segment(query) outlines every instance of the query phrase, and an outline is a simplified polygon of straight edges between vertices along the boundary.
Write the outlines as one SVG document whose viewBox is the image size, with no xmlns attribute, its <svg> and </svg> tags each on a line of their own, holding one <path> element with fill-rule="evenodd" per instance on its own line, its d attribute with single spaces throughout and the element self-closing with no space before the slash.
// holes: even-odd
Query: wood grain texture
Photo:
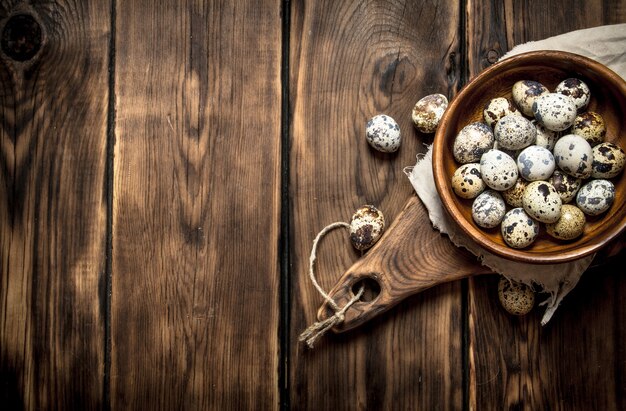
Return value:
<svg viewBox="0 0 626 411">
<path fill-rule="evenodd" d="M 513 318 L 505 314 L 497 302 L 497 277 L 481 277 L 469 280 L 469 356 L 470 364 L 469 387 L 470 396 L 469 407 L 475 409 L 624 409 L 626 396 L 624 370 L 625 343 L 623 326 L 626 310 L 621 302 L 626 292 L 626 283 L 621 275 L 626 255 L 622 251 L 611 263 L 589 271 L 584 274 L 580 284 L 565 300 L 549 324 L 544 329 L 538 326 L 542 309 L 537 307 L 532 314 L 524 318 Z M 496 59 L 514 45 L 563 33 L 568 31 L 606 24 L 626 22 L 626 3 L 622 1 L 601 2 L 549 1 L 516 1 L 492 2 L 485 8 L 482 2 L 469 0 L 467 10 L 467 35 L 469 75 L 473 77 L 489 64 L 489 50 L 496 50 L 492 57 Z M 495 20 L 502 21 L 497 25 L 489 24 Z"/>
<path fill-rule="evenodd" d="M 23 2 L 3 1 L 0 5 L 0 27 L 3 51 L 0 57 L 0 402 L 4 409 L 99 409 L 103 400 L 103 385 L 105 302 L 104 286 L 106 226 L 106 170 L 109 32 L 110 24 L 109 2 L 41 1 L 29 5 Z M 12 29 L 12 34 L 7 33 L 7 25 L 17 22 Z M 32 37 L 38 25 L 42 36 Z"/>
<path fill-rule="evenodd" d="M 116 69 L 115 84 L 117 103 L 113 229 L 112 340 L 111 396 L 112 408 L 173 409 L 270 409 L 278 407 L 278 349 L 279 293 L 278 249 L 280 192 L 280 64 L 281 38 L 279 1 L 245 2 L 164 2 L 133 1 L 118 3 L 116 18 Z"/>
<path fill-rule="evenodd" d="M 384 212 L 387 222 L 393 221 L 413 191 L 401 169 L 415 163 L 415 153 L 424 151 L 422 142 L 432 142 L 432 135 L 422 135 L 414 131 L 410 117 L 412 106 L 424 95 L 439 92 L 452 96 L 458 84 L 458 2 L 424 4 L 418 1 L 330 1 L 310 2 L 292 1 L 290 48 L 291 100 L 290 192 L 292 201 L 291 277 L 290 402 L 293 409 L 458 409 L 462 407 L 461 288 L 459 283 L 437 287 L 401 304 L 389 315 L 383 315 L 355 331 L 339 335 L 327 335 L 312 351 L 297 342 L 297 337 L 316 317 L 316 310 L 322 301 L 307 277 L 308 257 L 313 238 L 326 224 L 336 221 L 348 221 L 356 208 L 371 203 Z M 335 231 L 323 240 L 318 251 L 317 269 L 322 286 L 328 290 L 359 256 L 352 248 L 346 232 Z M 403 142 L 398 154 L 386 155 L 374 151 L 365 143 L 364 128 L 369 117 L 384 112 L 397 120 L 403 133 Z"/>
</svg>

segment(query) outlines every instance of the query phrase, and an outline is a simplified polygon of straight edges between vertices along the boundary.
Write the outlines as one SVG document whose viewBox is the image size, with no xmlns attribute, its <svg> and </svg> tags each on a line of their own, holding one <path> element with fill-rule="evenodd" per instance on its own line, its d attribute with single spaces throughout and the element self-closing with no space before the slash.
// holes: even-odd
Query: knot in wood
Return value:
<svg viewBox="0 0 626 411">
<path fill-rule="evenodd" d="M 12 16 L 8 19 L 2 31 L 1 40 L 1 48 L 6 56 L 16 61 L 23 62 L 32 59 L 41 48 L 43 37 L 41 26 L 33 16 L 26 14 L 20 14 Z"/>
</svg>

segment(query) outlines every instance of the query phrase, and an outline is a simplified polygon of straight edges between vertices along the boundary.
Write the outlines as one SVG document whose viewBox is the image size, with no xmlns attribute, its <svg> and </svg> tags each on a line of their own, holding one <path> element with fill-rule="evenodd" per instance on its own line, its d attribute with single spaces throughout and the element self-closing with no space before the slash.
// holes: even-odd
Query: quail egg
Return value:
<svg viewBox="0 0 626 411">
<path fill-rule="evenodd" d="M 532 145 L 524 149 L 517 158 L 517 164 L 520 176 L 529 181 L 546 180 L 551 176 L 555 168 L 555 161 L 552 153 L 548 149 L 536 145 Z"/>
<path fill-rule="evenodd" d="M 573 200 L 580 187 L 582 183 L 581 179 L 569 175 L 559 170 L 555 170 L 548 182 L 553 185 L 560 197 L 563 203 L 568 203 Z"/>
<path fill-rule="evenodd" d="M 539 224 L 528 215 L 523 208 L 514 208 L 507 212 L 502 221 L 501 226 L 501 233 L 506 244 L 513 248 L 519 249 L 527 247 L 535 241 L 539 233 Z"/>
<path fill-rule="evenodd" d="M 593 160 L 591 177 L 596 178 L 612 178 L 620 174 L 623 169 L 626 162 L 626 154 L 623 149 L 615 144 L 609 142 L 605 142 L 595 146 L 593 149 Z"/>
<path fill-rule="evenodd" d="M 375 207 L 371 205 L 365 205 L 360 207 L 359 207 L 353 215 L 350 224 L 350 240 L 354 247 L 359 250 L 365 250 L 373 246 L 379 239 L 382 235 L 385 225 L 383 213 Z"/>
<path fill-rule="evenodd" d="M 436 131 L 439 122 L 448 106 L 448 99 L 443 94 L 431 94 L 420 99 L 415 105 L 412 112 L 412 120 L 416 128 L 423 133 L 432 133 Z"/>
<path fill-rule="evenodd" d="M 527 214 L 538 221 L 546 223 L 553 223 L 557 221 L 560 216 L 562 201 L 555 188 L 549 183 L 545 181 L 534 181 L 529 184 L 526 189 L 523 196 L 523 207 Z"/>
<path fill-rule="evenodd" d="M 494 127 L 499 120 L 505 116 L 510 115 L 515 115 L 520 116 L 522 115 L 508 99 L 503 97 L 496 97 L 488 102 L 484 108 L 483 112 L 484 120 L 489 126 Z"/>
<path fill-rule="evenodd" d="M 492 130 L 487 124 L 480 122 L 474 122 L 464 127 L 457 135 L 453 144 L 453 155 L 456 161 L 462 164 L 478 162 L 483 154 L 493 146 L 494 140 L 494 136 Z"/>
<path fill-rule="evenodd" d="M 495 190 L 499 191 L 503 191 L 508 189 L 514 185 L 518 177 L 518 170 L 514 159 L 502 151 L 492 149 L 483 154 L 480 160 L 480 169 L 481 175 L 486 185 Z"/>
<path fill-rule="evenodd" d="M 474 198 L 486 189 L 486 185 L 482 179 L 480 171 L 480 164 L 476 163 L 463 164 L 454 172 L 451 183 L 453 190 L 459 197 L 469 199 Z"/>
<path fill-rule="evenodd" d="M 585 215 L 577 206 L 566 204 L 561 207 L 561 217 L 554 223 L 546 224 L 546 230 L 549 235 L 555 238 L 563 240 L 572 240 L 582 235 L 586 221 Z"/>
<path fill-rule="evenodd" d="M 532 120 L 532 122 L 535 127 L 537 131 L 535 145 L 541 146 L 551 151 L 552 151 L 557 140 L 561 137 L 561 133 L 555 131 L 549 130 L 542 125 L 536 120 Z"/>
<path fill-rule="evenodd" d="M 472 205 L 472 216 L 477 225 L 486 228 L 492 228 L 497 226 L 501 222 L 506 210 L 506 206 L 502 197 L 497 191 L 491 190 L 487 190 L 479 195 L 474 201 Z"/>
<path fill-rule="evenodd" d="M 503 117 L 496 123 L 494 131 L 495 139 L 501 147 L 508 149 L 522 149 L 534 143 L 536 139 L 536 129 L 530 121 L 522 116 L 514 115 L 508 115 Z"/>
<path fill-rule="evenodd" d="M 503 147 L 496 141 L 494 141 L 493 148 L 494 149 L 499 150 L 505 153 L 514 159 L 516 159 L 519 154 L 522 150 L 516 150 L 508 149 Z"/>
<path fill-rule="evenodd" d="M 400 147 L 401 139 L 400 127 L 393 118 L 384 114 L 380 114 L 375 116 L 368 121 L 366 127 L 366 138 L 368 143 L 375 149 L 381 152 L 389 153 L 397 151 Z"/>
<path fill-rule="evenodd" d="M 533 115 L 532 107 L 535 100 L 540 96 L 549 93 L 549 90 L 539 82 L 528 80 L 523 80 L 515 83 L 512 88 L 512 96 L 513 100 L 523 114 L 532 117 Z"/>
<path fill-rule="evenodd" d="M 550 130 L 555 131 L 562 131 L 570 127 L 573 123 L 577 114 L 576 106 L 573 100 L 568 96 L 558 93 L 549 93 L 538 97 L 533 104 L 533 111 L 535 119 L 545 127 Z"/>
<path fill-rule="evenodd" d="M 557 85 L 555 92 L 571 97 L 574 102 L 579 113 L 583 111 L 587 106 L 590 100 L 591 93 L 589 87 L 582 80 L 575 78 L 568 78 Z"/>
<path fill-rule="evenodd" d="M 606 125 L 601 115 L 595 112 L 589 111 L 580 114 L 576 117 L 570 133 L 582 136 L 588 141 L 591 146 L 594 146 L 604 141 L 606 133 Z"/>
<path fill-rule="evenodd" d="M 579 178 L 587 178 L 591 175 L 593 159 L 593 154 L 592 149 L 588 142 L 582 137 L 573 134 L 569 134 L 562 137 L 557 141 L 553 152 L 556 164 L 561 170 L 570 175 Z"/>
<path fill-rule="evenodd" d="M 528 182 L 522 178 L 518 178 L 515 183 L 512 187 L 506 190 L 501 192 L 503 198 L 507 204 L 513 207 L 522 207 L 523 205 L 522 201 L 524 192 L 528 184 Z"/>
<path fill-rule="evenodd" d="M 603 179 L 598 179 L 596 180 L 592 180 L 581 187 L 576 196 L 576 204 L 584 213 L 591 216 L 595 216 L 603 213 L 609 209 L 613 203 L 615 198 L 615 187 L 611 181 Z"/>
</svg>

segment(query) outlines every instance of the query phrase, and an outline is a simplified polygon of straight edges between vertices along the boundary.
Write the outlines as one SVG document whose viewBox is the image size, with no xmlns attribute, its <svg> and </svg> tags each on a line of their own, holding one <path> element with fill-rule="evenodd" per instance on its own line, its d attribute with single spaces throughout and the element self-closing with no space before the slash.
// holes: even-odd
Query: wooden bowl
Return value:
<svg viewBox="0 0 626 411">
<path fill-rule="evenodd" d="M 604 118 L 607 129 L 606 141 L 615 143 L 626 150 L 626 82 L 615 73 L 601 64 L 579 55 L 556 51 L 538 51 L 518 55 L 499 62 L 485 70 L 462 89 L 449 106 L 440 123 L 435 138 L 433 152 L 433 168 L 436 186 L 445 208 L 460 227 L 474 240 L 486 249 L 507 259 L 537 264 L 558 263 L 574 260 L 595 252 L 620 233 L 626 226 L 626 171 L 611 180 L 615 185 L 616 193 L 614 204 L 608 211 L 597 217 L 587 217 L 587 222 L 582 236 L 575 240 L 565 241 L 554 239 L 546 233 L 543 224 L 538 239 L 525 249 L 515 249 L 506 245 L 501 235 L 499 226 L 493 229 L 482 229 L 474 223 L 471 214 L 472 200 L 463 199 L 455 195 L 451 187 L 451 177 L 460 164 L 456 163 L 452 154 L 452 146 L 457 133 L 467 124 L 477 121 L 483 121 L 483 108 L 490 99 L 497 97 L 511 98 L 511 89 L 514 83 L 520 80 L 537 80 L 552 91 L 560 81 L 570 77 L 576 77 L 587 83 L 591 91 L 591 100 L 587 110 L 598 112 Z"/>
</svg>

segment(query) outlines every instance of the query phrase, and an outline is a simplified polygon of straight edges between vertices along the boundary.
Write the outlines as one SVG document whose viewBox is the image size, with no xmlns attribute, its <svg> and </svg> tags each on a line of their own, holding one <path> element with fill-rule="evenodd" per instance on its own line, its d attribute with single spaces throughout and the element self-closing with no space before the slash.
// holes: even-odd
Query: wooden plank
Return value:
<svg viewBox="0 0 626 411">
<path fill-rule="evenodd" d="M 278 251 L 280 191 L 280 89 L 281 40 L 280 4 L 279 0 L 255 2 L 146 1 L 118 2 L 116 17 L 116 143 L 114 172 L 111 401 L 113 408 L 170 409 L 270 409 L 278 407 L 278 354 L 279 284 Z"/>
<path fill-rule="evenodd" d="M 98 409 L 103 401 L 104 345 L 105 331 L 106 171 L 109 35 L 110 31 L 110 4 L 107 0 L 78 6 L 74 1 L 4 2 L 0 6 L 0 30 L 2 34 L 0 68 L 0 400 L 3 409 Z"/>
<path fill-rule="evenodd" d="M 404 166 L 415 164 L 415 154 L 424 151 L 422 142 L 432 142 L 432 136 L 422 135 L 413 130 L 410 115 L 414 103 L 424 95 L 437 92 L 452 95 L 458 83 L 458 47 L 459 7 L 456 2 L 444 2 L 434 6 L 417 1 L 392 1 L 383 3 L 374 1 L 306 2 L 292 2 L 290 47 L 291 105 L 290 197 L 292 201 L 291 288 L 290 406 L 296 409 L 460 409 L 463 401 L 461 286 L 457 283 L 437 287 L 404 302 L 388 313 L 348 333 L 325 336 L 312 351 L 297 342 L 298 335 L 311 323 L 322 300 L 307 278 L 308 258 L 313 238 L 327 223 L 349 220 L 355 209 L 362 204 L 373 204 L 380 208 L 390 224 L 411 194 L 412 189 L 402 170 Z M 326 237 L 319 247 L 317 265 L 320 282 L 328 291 L 359 255 L 350 245 L 347 232 L 337 231 Z M 369 117 L 383 112 L 397 119 L 403 134 L 402 146 L 397 154 L 386 155 L 373 151 L 366 143 L 363 130 Z"/>
<path fill-rule="evenodd" d="M 549 324 L 543 328 L 539 325 L 543 309 L 538 307 L 524 319 L 507 316 L 497 301 L 497 276 L 473 278 L 469 283 L 469 348 L 470 370 L 469 387 L 470 409 L 624 409 L 626 402 L 624 356 L 625 342 L 623 326 L 626 310 L 621 302 L 626 294 L 626 282 L 616 274 L 623 272 L 624 253 L 610 264 L 587 272 L 575 290 L 565 300 Z M 540 39 L 578 29 L 626 21 L 626 1 L 603 2 L 595 1 L 582 3 L 573 1 L 546 2 L 532 1 L 519 2 L 511 1 L 485 3 L 471 0 L 468 4 L 467 26 L 468 64 L 471 76 L 475 75 L 516 44 Z"/>
</svg>

